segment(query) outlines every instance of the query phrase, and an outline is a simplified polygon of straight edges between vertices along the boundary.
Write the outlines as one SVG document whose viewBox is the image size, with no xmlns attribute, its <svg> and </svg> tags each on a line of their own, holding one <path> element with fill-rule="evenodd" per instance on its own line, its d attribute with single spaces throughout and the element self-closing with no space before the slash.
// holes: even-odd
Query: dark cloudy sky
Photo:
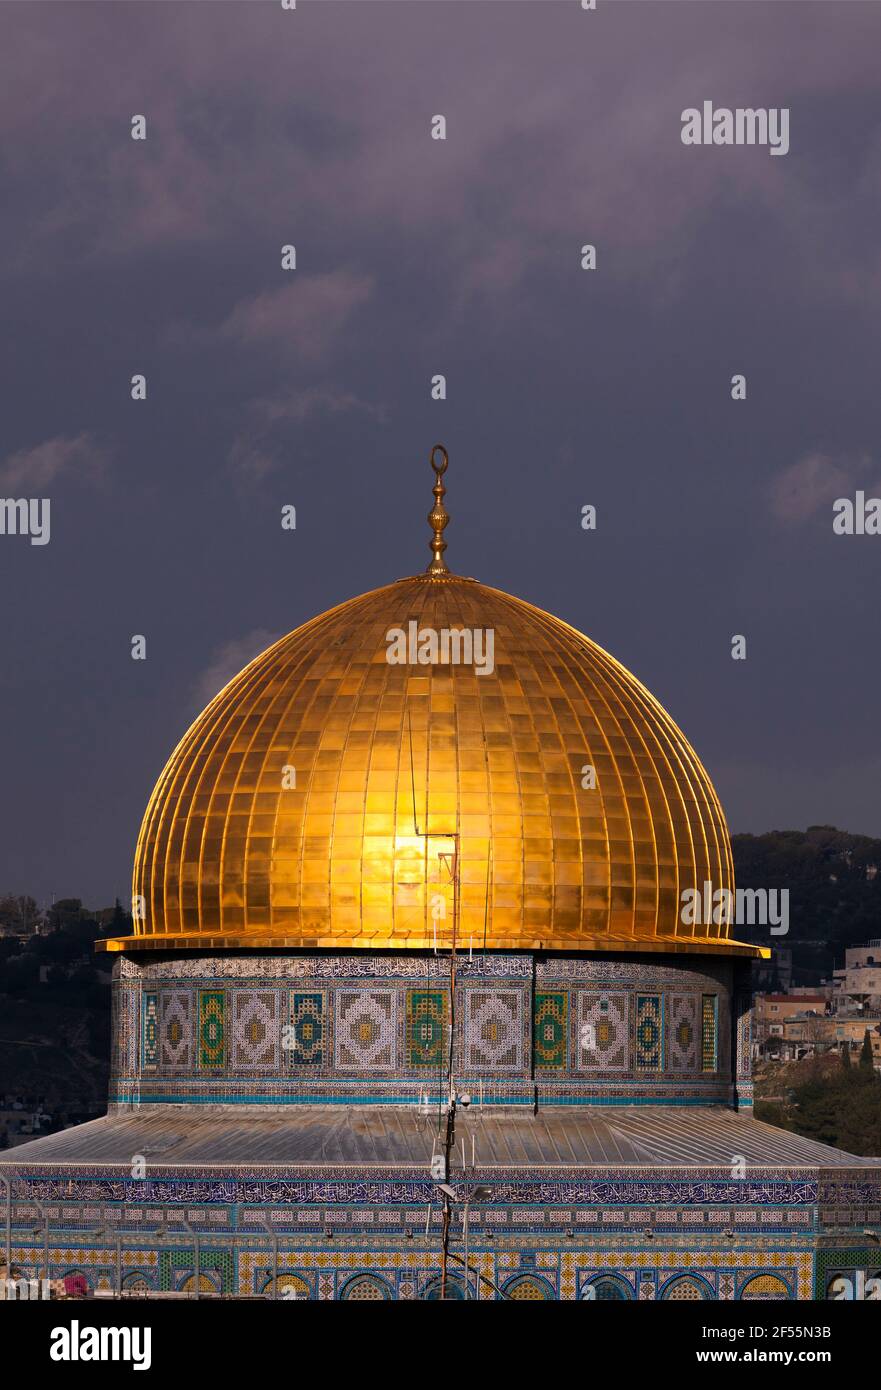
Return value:
<svg viewBox="0 0 881 1390">
<path fill-rule="evenodd" d="M 96 907 L 126 893 L 139 818 L 163 763 L 201 703 L 269 640 L 349 596 L 422 568 L 428 562 L 429 449 L 438 438 L 449 448 L 450 567 L 532 600 L 583 629 L 637 673 L 679 721 L 714 777 L 733 831 L 827 823 L 880 836 L 881 538 L 833 536 L 831 501 L 858 488 L 881 496 L 879 317 L 881 313 L 881 4 L 602 0 L 588 13 L 574 0 L 340 0 L 131 3 L 0 4 L 0 393 L 0 496 L 51 497 L 51 543 L 0 535 L 0 890 L 81 896 Z M 680 114 L 702 104 L 790 108 L 790 149 L 683 147 Z M 747 635 L 747 662 L 730 660 L 731 635 Z M 597 245 L 598 270 L 580 270 L 580 246 Z M 580 530 L 581 507 L 598 507 L 598 532 Z M 130 400 L 130 377 L 147 375 L 147 401 Z M 731 401 L 730 377 L 747 375 L 747 401 Z M 297 506 L 297 532 L 280 529 L 282 504 Z M 433 374 L 447 375 L 448 400 L 430 400 Z M 130 659 L 132 634 L 147 636 L 147 661 Z M 280 269 L 283 244 L 297 245 L 297 271 Z M 133 114 L 147 116 L 147 141 L 129 138 Z M 429 138 L 433 115 L 447 117 L 446 142 Z"/>
</svg>

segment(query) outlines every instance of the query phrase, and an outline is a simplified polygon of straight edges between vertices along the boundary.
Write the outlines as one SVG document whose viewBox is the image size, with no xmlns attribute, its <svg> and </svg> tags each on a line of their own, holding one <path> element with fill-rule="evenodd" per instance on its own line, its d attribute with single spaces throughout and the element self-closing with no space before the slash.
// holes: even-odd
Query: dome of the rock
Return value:
<svg viewBox="0 0 881 1390">
<path fill-rule="evenodd" d="M 141 828 L 134 865 L 134 935 L 95 943 L 115 952 L 108 1116 L 11 1150 L 21 1202 L 7 1225 L 7 1265 L 34 1272 L 62 1258 L 106 1288 L 115 1261 L 116 1291 L 307 1299 L 806 1299 L 876 1265 L 860 1231 L 880 1191 L 877 1164 L 752 1121 L 752 958 L 770 950 L 730 939 L 738 911 L 712 926 L 717 893 L 733 888 L 731 849 L 723 815 L 708 776 L 686 738 L 643 685 L 587 636 L 527 602 L 448 571 L 443 559 L 445 452 L 438 446 L 430 569 L 344 602 L 274 643 L 221 690 L 184 736 L 158 780 Z M 57 1235 L 34 1225 L 33 1200 L 63 1224 Z M 95 1203 L 112 1215 L 94 1231 Z"/>
<path fill-rule="evenodd" d="M 571 626 L 519 599 L 438 568 L 358 596 L 304 624 L 262 653 L 219 693 L 184 736 L 159 779 L 143 821 L 134 866 L 137 945 L 162 947 L 424 947 L 452 941 L 494 948 L 738 951 L 726 925 L 683 925 L 680 907 L 685 888 L 733 889 L 731 850 L 724 817 L 707 773 L 682 732 L 642 684 L 605 651 Z M 461 638 L 451 638 L 444 663 L 444 633 L 474 634 L 470 662 Z M 437 634 L 437 660 L 430 660 L 428 634 Z"/>
</svg>

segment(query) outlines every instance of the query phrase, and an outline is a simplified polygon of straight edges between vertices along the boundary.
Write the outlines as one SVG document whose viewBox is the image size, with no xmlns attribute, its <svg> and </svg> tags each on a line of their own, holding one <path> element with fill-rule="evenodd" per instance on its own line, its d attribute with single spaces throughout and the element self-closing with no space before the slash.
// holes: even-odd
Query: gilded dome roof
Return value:
<svg viewBox="0 0 881 1390">
<path fill-rule="evenodd" d="M 684 888 L 733 888 L 733 865 L 725 819 L 707 774 L 684 735 L 644 686 L 603 649 L 566 623 L 518 598 L 445 570 L 441 533 L 447 519 L 436 487 L 434 559 L 428 571 L 351 599 L 298 628 L 263 652 L 218 694 L 183 737 L 162 773 L 146 810 L 136 850 L 132 894 L 142 907 L 133 938 L 108 942 L 108 948 L 354 947 L 359 948 L 493 947 L 498 948 L 755 952 L 728 939 L 728 926 L 685 926 L 679 912 Z M 473 633 L 471 662 L 464 639 L 443 634 Z"/>
</svg>

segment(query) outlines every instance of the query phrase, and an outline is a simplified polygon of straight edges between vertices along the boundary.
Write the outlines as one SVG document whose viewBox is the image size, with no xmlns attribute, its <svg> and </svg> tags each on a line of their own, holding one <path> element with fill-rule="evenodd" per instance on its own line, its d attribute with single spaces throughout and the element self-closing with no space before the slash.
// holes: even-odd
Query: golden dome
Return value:
<svg viewBox="0 0 881 1390">
<path fill-rule="evenodd" d="M 684 926 L 679 916 L 684 888 L 733 889 L 732 856 L 724 816 L 706 772 L 683 734 L 643 685 L 598 645 L 567 624 L 520 599 L 445 570 L 440 533 L 447 520 L 436 488 L 434 559 L 428 570 L 349 600 L 288 634 L 255 659 L 212 700 L 175 749 L 149 801 L 136 850 L 132 895 L 143 907 L 132 938 L 111 940 L 105 946 L 202 949 L 251 947 L 418 948 L 442 946 L 543 949 L 757 952 L 728 939 L 728 926 Z M 452 645 L 443 663 L 443 633 L 476 633 L 470 665 Z M 441 644 L 434 663 L 428 633 Z"/>
</svg>

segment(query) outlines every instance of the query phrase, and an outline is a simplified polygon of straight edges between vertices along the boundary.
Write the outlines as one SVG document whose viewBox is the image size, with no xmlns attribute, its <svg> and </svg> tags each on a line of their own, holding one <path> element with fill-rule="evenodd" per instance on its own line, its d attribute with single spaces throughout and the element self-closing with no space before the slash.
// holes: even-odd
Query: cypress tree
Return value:
<svg viewBox="0 0 881 1390">
<path fill-rule="evenodd" d="M 868 1029 L 866 1029 L 861 1050 L 859 1062 L 860 1067 L 867 1069 L 870 1073 L 874 1071 L 873 1055 L 870 1034 Z"/>
</svg>

